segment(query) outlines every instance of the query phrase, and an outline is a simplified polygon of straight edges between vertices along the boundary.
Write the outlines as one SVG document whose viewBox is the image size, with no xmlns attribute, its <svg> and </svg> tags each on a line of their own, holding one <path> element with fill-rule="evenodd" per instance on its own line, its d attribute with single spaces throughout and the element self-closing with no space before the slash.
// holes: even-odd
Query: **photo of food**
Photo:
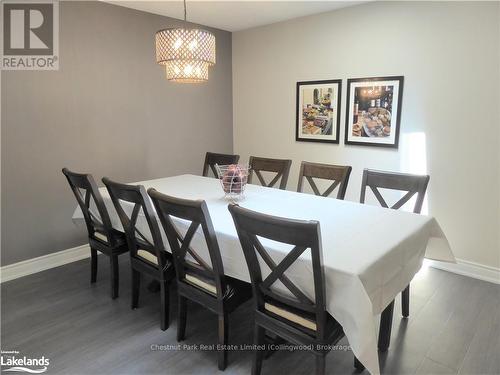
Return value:
<svg viewBox="0 0 500 375">
<path fill-rule="evenodd" d="M 346 129 L 345 140 L 346 144 L 371 145 L 390 147 L 397 147 L 398 141 L 400 110 L 400 106 L 402 95 L 403 81 L 403 77 L 385 77 L 383 78 L 353 79 L 348 80 L 348 102 L 346 120 Z"/>
<path fill-rule="evenodd" d="M 353 119 L 352 135 L 364 137 L 385 137 L 390 136 L 391 128 L 391 121 L 392 99 L 393 86 L 375 86 L 371 88 L 355 88 L 354 100 L 355 100 Z"/>
<path fill-rule="evenodd" d="M 330 81 L 319 81 L 297 82 L 297 118 L 296 141 L 302 141 L 327 142 L 338 143 L 339 124 L 340 90 L 341 80 L 332 80 Z"/>
<path fill-rule="evenodd" d="M 332 123 L 332 115 L 333 111 L 331 105 L 331 97 L 333 93 L 333 89 L 330 87 L 328 88 L 304 88 L 302 94 L 302 133 L 305 134 L 331 135 L 332 131 L 331 127 Z"/>
</svg>

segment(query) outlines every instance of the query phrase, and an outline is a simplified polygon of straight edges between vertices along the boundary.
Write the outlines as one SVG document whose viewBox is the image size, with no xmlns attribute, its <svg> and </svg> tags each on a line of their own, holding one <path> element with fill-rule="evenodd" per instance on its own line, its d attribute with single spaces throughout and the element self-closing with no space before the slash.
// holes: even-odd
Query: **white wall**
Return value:
<svg viewBox="0 0 500 375">
<path fill-rule="evenodd" d="M 295 190 L 300 160 L 353 165 L 353 171 L 348 189 L 347 200 L 358 200 L 362 171 L 364 167 L 407 172 L 428 172 L 431 176 L 428 192 L 428 212 L 437 218 L 449 239 L 457 258 L 495 267 L 500 267 L 500 201 L 500 120 L 499 107 L 500 71 L 499 3 L 483 3 L 449 2 L 374 2 L 337 11 L 233 33 L 233 85 L 234 151 L 245 159 L 250 155 L 291 158 L 293 162 L 288 189 Z M 295 142 L 295 83 L 302 80 L 343 79 L 342 96 L 341 137 L 343 141 L 347 78 L 405 75 L 399 151 L 366 147 Z"/>
</svg>

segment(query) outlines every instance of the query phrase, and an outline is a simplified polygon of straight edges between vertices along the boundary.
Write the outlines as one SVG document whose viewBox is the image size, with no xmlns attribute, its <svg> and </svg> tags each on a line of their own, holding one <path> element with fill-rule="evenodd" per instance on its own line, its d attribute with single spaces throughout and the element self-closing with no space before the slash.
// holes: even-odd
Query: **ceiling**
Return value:
<svg viewBox="0 0 500 375">
<path fill-rule="evenodd" d="M 193 1 L 187 0 L 187 19 L 192 22 L 232 32 L 269 24 L 313 14 L 321 13 L 359 4 L 367 1 L 283 1 L 278 0 L 270 1 L 230 1 L 226 0 L 218 1 L 203 0 Z M 182 0 L 164 1 L 139 1 L 116 0 L 105 2 L 147 12 L 179 19 L 183 19 L 183 4 Z"/>
</svg>

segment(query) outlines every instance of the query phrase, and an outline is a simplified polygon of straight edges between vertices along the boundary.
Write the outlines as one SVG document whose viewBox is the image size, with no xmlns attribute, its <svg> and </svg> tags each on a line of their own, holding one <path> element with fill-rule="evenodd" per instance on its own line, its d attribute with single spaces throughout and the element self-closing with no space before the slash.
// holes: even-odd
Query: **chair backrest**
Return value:
<svg viewBox="0 0 500 375">
<path fill-rule="evenodd" d="M 239 155 L 235 155 L 215 153 L 207 152 L 206 155 L 204 164 L 203 169 L 203 176 L 207 177 L 209 174 L 209 170 L 211 170 L 214 176 L 217 177 L 219 176 L 215 167 L 216 164 L 220 165 L 224 165 L 237 164 L 239 160 Z"/>
<path fill-rule="evenodd" d="M 205 201 L 201 200 L 189 200 L 168 196 L 157 191 L 152 188 L 147 191 L 152 200 L 165 232 L 173 255 L 174 263 L 178 282 L 182 282 L 186 283 L 186 274 L 208 280 L 212 284 L 216 286 L 217 292 L 217 298 L 222 301 L 225 288 L 224 269 L 217 240 L 212 222 Z M 211 264 L 208 264 L 199 253 L 191 245 L 192 240 L 197 230 L 201 226 L 207 246 Z M 184 220 L 189 222 L 189 227 L 183 236 L 177 226 L 174 222 L 175 218 Z M 185 259 L 189 255 L 191 259 Z"/>
<path fill-rule="evenodd" d="M 416 194 L 417 196 L 413 212 L 420 213 L 422 208 L 423 203 L 427 187 L 430 177 L 427 175 L 417 175 L 401 173 L 380 171 L 368 169 L 364 169 L 362 181 L 360 200 L 361 204 L 365 202 L 366 189 L 369 187 L 383 208 L 399 209 L 406 203 Z M 408 192 L 403 197 L 390 207 L 388 205 L 380 193 L 379 188 L 404 191 Z"/>
<path fill-rule="evenodd" d="M 303 182 L 304 178 L 308 181 L 315 195 L 327 197 L 338 187 L 339 187 L 337 194 L 337 199 L 344 199 L 352 167 L 350 166 L 341 166 L 307 162 L 302 160 L 299 176 L 297 191 L 302 193 L 303 189 Z M 314 178 L 329 180 L 334 181 L 322 194 L 319 190 L 314 180 Z"/>
<path fill-rule="evenodd" d="M 139 249 L 146 250 L 157 257 L 159 268 L 162 269 L 166 266 L 166 252 L 157 220 L 154 209 L 143 185 L 131 185 L 115 182 L 106 177 L 102 180 L 107 188 L 121 222 L 125 233 L 131 257 L 138 258 L 137 253 Z M 146 220 L 150 237 L 138 228 L 138 221 L 141 211 Z M 144 260 L 144 258 L 139 259 Z"/>
<path fill-rule="evenodd" d="M 292 160 L 284 159 L 273 159 L 251 156 L 249 160 L 250 169 L 248 179 L 248 183 L 252 183 L 252 179 L 254 172 L 262 186 L 273 187 L 281 178 L 279 189 L 286 189 L 290 169 Z M 268 172 L 273 172 L 277 174 L 273 178 L 268 184 L 262 175 L 261 171 Z"/>
<path fill-rule="evenodd" d="M 86 223 L 89 237 L 101 241 L 101 238 L 95 236 L 96 232 L 107 237 L 107 242 L 112 245 L 115 245 L 115 237 L 111 235 L 112 228 L 110 218 L 104 202 L 92 175 L 76 173 L 69 170 L 63 167 L 62 172 L 65 176 L 71 188 L 80 207 Z M 93 211 L 92 202 L 97 211 Z"/>
<path fill-rule="evenodd" d="M 249 270 L 253 291 L 255 307 L 258 311 L 268 315 L 265 308 L 265 303 L 277 304 L 297 312 L 309 315 L 316 325 L 316 334 L 318 338 L 324 338 L 327 313 L 326 312 L 325 285 L 320 228 L 319 221 L 303 221 L 287 219 L 263 214 L 232 204 L 229 208 L 233 218 Z M 286 276 L 285 272 L 307 249 L 311 250 L 314 292 L 314 301 L 304 294 L 297 285 Z M 260 241 L 258 237 L 294 246 L 279 263 L 276 262 Z M 278 279 L 288 291 L 289 296 L 270 288 Z M 258 257 L 266 264 L 271 272 L 264 278 Z"/>
</svg>

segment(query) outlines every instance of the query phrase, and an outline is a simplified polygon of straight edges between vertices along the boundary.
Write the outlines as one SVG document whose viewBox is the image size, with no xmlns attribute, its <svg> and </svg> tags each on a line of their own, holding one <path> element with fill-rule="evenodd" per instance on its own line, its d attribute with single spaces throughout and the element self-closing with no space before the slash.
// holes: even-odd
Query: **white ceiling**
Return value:
<svg viewBox="0 0 500 375">
<path fill-rule="evenodd" d="M 191 1 L 187 0 L 187 19 L 192 22 L 232 32 L 269 24 L 300 17 L 334 10 L 366 2 L 367 1 L 283 1 L 279 0 L 269 1 L 248 0 L 244 1 L 230 1 L 226 0 L 218 1 L 203 0 Z M 105 2 L 147 12 L 179 19 L 183 19 L 183 0 L 163 1 L 149 1 L 137 0 L 133 1 L 121 0 L 114 0 Z"/>
</svg>

